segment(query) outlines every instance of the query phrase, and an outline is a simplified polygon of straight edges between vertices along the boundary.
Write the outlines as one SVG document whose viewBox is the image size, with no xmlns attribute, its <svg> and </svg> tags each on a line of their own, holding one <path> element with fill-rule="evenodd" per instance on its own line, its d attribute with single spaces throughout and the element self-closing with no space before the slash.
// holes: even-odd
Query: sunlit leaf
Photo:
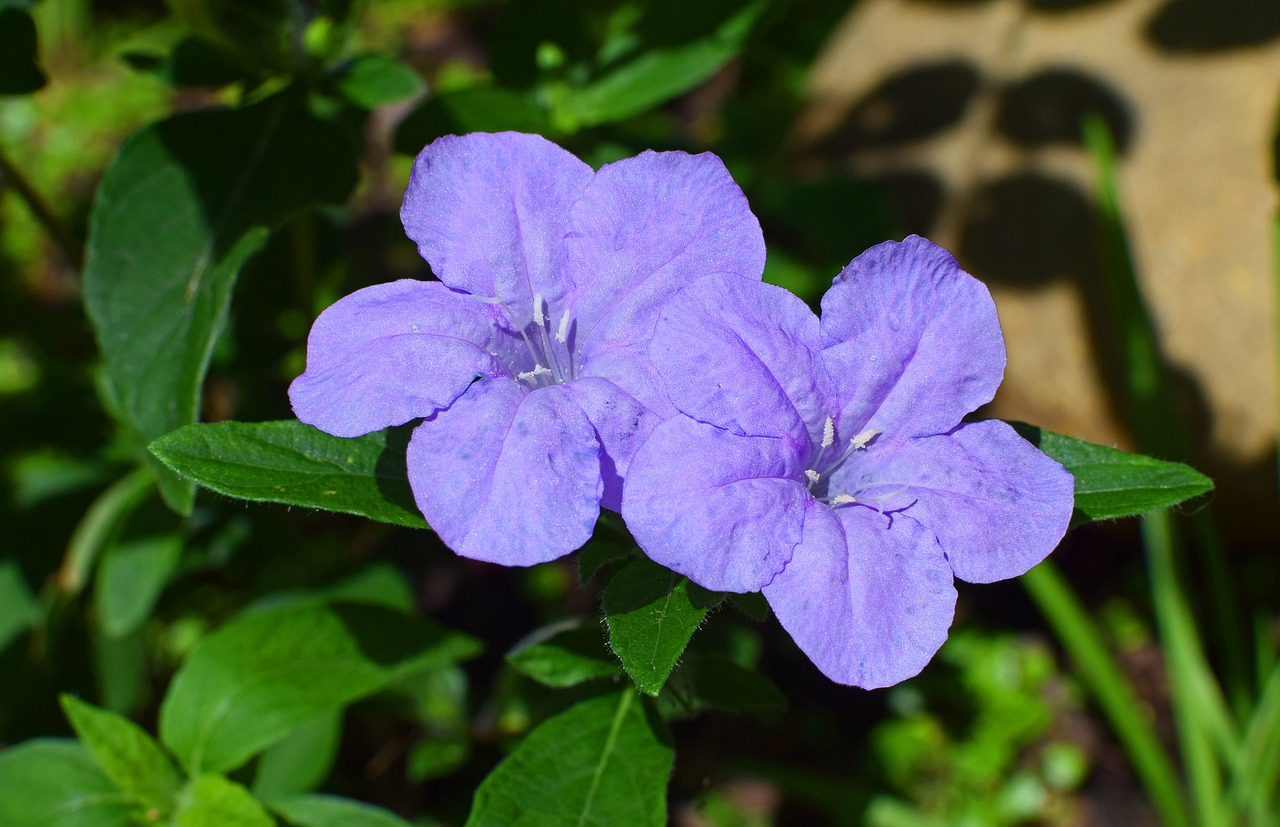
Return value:
<svg viewBox="0 0 1280 827">
<path fill-rule="evenodd" d="M 0 823 L 8 827 L 128 827 L 139 812 L 131 797 L 117 789 L 78 743 L 68 740 L 41 739 L 29 741 L 0 751 Z"/>
<path fill-rule="evenodd" d="M 242 786 L 224 777 L 217 775 L 204 775 L 194 780 L 181 794 L 179 808 L 173 820 L 174 827 L 275 827 L 275 822 L 261 804 Z"/>
<path fill-rule="evenodd" d="M 100 709 L 68 695 L 62 695 L 61 700 L 62 708 L 85 749 L 106 776 L 122 791 L 134 797 L 146 808 L 164 814 L 172 811 L 175 796 L 181 787 L 181 778 L 170 760 L 156 742 L 136 724 L 115 713 Z"/>
<path fill-rule="evenodd" d="M 286 819 L 288 823 L 297 827 L 410 827 L 409 823 L 388 811 L 360 802 L 328 795 L 313 795 L 294 796 L 271 802 L 271 809 Z"/>
<path fill-rule="evenodd" d="M 333 82 L 337 92 L 357 106 L 368 108 L 391 103 L 412 97 L 425 89 L 425 83 L 413 68 L 387 55 L 371 52 L 354 57 L 340 69 Z"/>
</svg>

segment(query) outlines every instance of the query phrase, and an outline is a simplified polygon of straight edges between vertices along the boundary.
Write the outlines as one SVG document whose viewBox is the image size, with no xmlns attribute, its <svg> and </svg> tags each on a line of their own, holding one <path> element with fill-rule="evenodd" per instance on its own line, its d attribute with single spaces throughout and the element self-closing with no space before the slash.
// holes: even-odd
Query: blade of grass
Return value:
<svg viewBox="0 0 1280 827">
<path fill-rule="evenodd" d="M 1276 814 L 1271 810 L 1270 802 L 1273 792 L 1280 784 L 1280 665 L 1274 665 L 1244 734 L 1238 763 L 1233 769 L 1230 792 L 1233 800 L 1250 814 L 1250 822 L 1257 827 L 1276 824 Z"/>
<path fill-rule="evenodd" d="M 1129 758 L 1163 824 L 1167 827 L 1190 827 L 1185 800 L 1178 777 L 1143 710 L 1110 654 L 1090 615 L 1053 562 L 1046 560 L 1022 576 L 1020 580 L 1074 661 L 1077 673 L 1103 713 Z"/>
</svg>

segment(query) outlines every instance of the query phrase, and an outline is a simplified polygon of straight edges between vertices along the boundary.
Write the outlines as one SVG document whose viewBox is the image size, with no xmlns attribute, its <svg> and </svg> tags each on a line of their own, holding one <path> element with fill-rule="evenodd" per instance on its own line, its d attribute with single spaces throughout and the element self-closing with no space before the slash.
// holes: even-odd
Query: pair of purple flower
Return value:
<svg viewBox="0 0 1280 827">
<path fill-rule="evenodd" d="M 421 418 L 408 447 L 409 478 L 420 509 L 446 544 L 463 556 L 510 565 L 532 565 L 568 554 L 589 539 L 601 506 L 620 512 L 648 556 L 713 591 L 763 591 L 779 620 L 815 664 L 834 681 L 870 688 L 894 684 L 919 672 L 946 638 L 956 599 L 953 577 L 984 583 L 1016 576 L 1046 557 L 1064 534 L 1073 506 L 1072 476 L 999 421 L 961 424 L 962 417 L 992 398 L 1003 374 L 1005 351 L 991 295 L 942 249 L 918 237 L 871 248 L 846 267 L 823 299 L 820 319 L 796 296 L 760 281 L 765 255 L 762 233 L 741 191 L 716 156 L 650 152 L 593 170 L 574 156 L 537 136 L 504 133 L 441 138 L 418 155 L 400 215 L 440 282 L 405 280 L 359 290 L 323 312 L 310 333 L 306 372 L 289 389 L 298 418 L 336 436 L 354 436 Z"/>
</svg>

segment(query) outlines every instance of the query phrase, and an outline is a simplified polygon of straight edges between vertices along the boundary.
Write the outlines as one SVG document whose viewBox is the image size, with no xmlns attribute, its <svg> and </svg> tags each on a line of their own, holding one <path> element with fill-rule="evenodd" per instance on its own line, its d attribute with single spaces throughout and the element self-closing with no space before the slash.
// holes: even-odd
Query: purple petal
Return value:
<svg viewBox="0 0 1280 827">
<path fill-rule="evenodd" d="M 452 288 L 483 297 L 501 299 L 517 328 L 523 328 L 533 319 L 533 295 L 538 294 L 557 307 L 571 287 L 564 279 L 564 245 L 569 205 L 580 196 L 593 174 L 591 168 L 568 152 L 538 136 L 514 133 L 476 134 L 442 137 L 425 148 L 417 157 L 401 211 L 402 222 L 439 279 Z"/>
<path fill-rule="evenodd" d="M 643 341 L 624 347 L 619 347 L 597 355 L 584 365 L 581 375 L 606 378 L 618 386 L 662 421 L 680 413 L 670 404 L 663 379 L 648 354 L 649 341 Z"/>
<path fill-rule="evenodd" d="M 717 157 L 711 154 L 689 155 L 680 152 L 646 153 L 602 167 L 572 210 L 572 234 L 568 240 L 570 268 L 582 290 L 577 298 L 578 339 L 589 356 L 650 337 L 661 302 L 690 281 L 710 273 L 728 273 L 758 279 L 763 271 L 765 252 L 760 228 L 742 192 Z"/>
<path fill-rule="evenodd" d="M 843 412 L 836 426 L 842 435 L 850 436 L 871 429 L 902 437 L 944 433 L 958 424 L 963 416 L 992 399 L 1004 372 L 1005 351 L 995 307 L 986 287 L 963 271 L 948 252 L 926 240 L 913 236 L 900 243 L 888 242 L 872 247 L 854 259 L 837 278 L 822 300 L 823 360 L 838 389 Z"/>
<path fill-rule="evenodd" d="M 529 391 L 512 379 L 479 380 L 449 408 L 424 421 L 413 433 L 408 450 L 409 479 L 418 504 L 429 524 L 449 547 L 462 556 L 507 565 L 531 565 L 555 559 L 580 547 L 591 536 L 598 513 L 602 487 L 599 466 L 599 448 L 590 423 L 562 385 Z"/>
<path fill-rule="evenodd" d="M 706 589 L 749 593 L 769 582 L 791 557 L 791 550 L 800 540 L 806 503 L 812 501 L 804 485 L 794 479 L 802 474 L 802 451 L 786 439 L 740 436 L 679 415 L 659 425 L 635 455 L 628 470 L 621 511 L 632 534 L 650 558 L 686 576 Z"/>
<path fill-rule="evenodd" d="M 818 319 L 798 297 L 783 288 L 734 276 L 714 276 L 699 280 L 682 291 L 666 304 L 649 347 L 650 358 L 663 378 L 670 402 L 690 417 L 745 435 L 790 436 L 794 441 L 821 441 L 827 409 L 823 371 L 817 355 L 820 333 Z"/>
<path fill-rule="evenodd" d="M 1005 422 L 985 421 L 962 425 L 950 434 L 878 444 L 859 455 L 855 469 L 839 472 L 831 478 L 832 489 L 871 489 L 868 499 L 884 494 L 889 499 L 880 506 L 886 510 L 899 510 L 931 529 L 938 538 L 956 576 L 969 582 L 986 583 L 1018 576 L 1040 562 L 1055 548 L 1067 529 L 1073 506 L 1074 482 L 1070 473 L 1016 434 Z"/>
<path fill-rule="evenodd" d="M 564 386 L 574 401 L 583 411 L 594 428 L 596 437 L 601 447 L 600 470 L 604 488 L 600 503 L 602 507 L 621 512 L 623 480 L 634 453 L 662 419 L 608 379 L 596 377 L 581 377 Z"/>
<path fill-rule="evenodd" d="M 953 617 L 956 596 L 951 571 L 934 535 L 908 517 L 892 519 L 860 506 L 834 510 L 815 502 L 804 524 L 804 538 L 784 571 L 762 590 L 782 625 L 819 669 L 835 682 L 871 689 L 893 685 L 920 672 L 945 640 Z"/>
<path fill-rule="evenodd" d="M 479 376 L 495 377 L 507 373 L 500 357 L 520 342 L 501 328 L 496 309 L 433 282 L 403 280 L 362 289 L 336 302 L 320 315 L 309 334 L 306 372 L 295 379 L 288 392 L 297 418 L 336 436 L 352 437 L 428 415 L 451 404 Z"/>
</svg>

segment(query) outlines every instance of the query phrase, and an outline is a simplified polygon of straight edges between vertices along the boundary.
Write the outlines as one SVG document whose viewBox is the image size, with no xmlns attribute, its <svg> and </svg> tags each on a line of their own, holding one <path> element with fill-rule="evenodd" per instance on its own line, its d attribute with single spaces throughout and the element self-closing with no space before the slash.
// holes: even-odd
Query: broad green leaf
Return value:
<svg viewBox="0 0 1280 827">
<path fill-rule="evenodd" d="M 0 5 L 0 95 L 13 95 L 33 92 L 45 86 L 46 79 L 38 64 L 37 32 L 33 19 L 26 10 L 12 6 Z"/>
<path fill-rule="evenodd" d="M 1075 477 L 1075 513 L 1072 522 L 1077 525 L 1093 521 L 1132 516 L 1151 510 L 1172 506 L 1212 490 L 1213 484 L 1209 478 L 1185 464 L 1160 460 L 1091 443 L 1021 423 L 1012 423 L 1021 435 L 1049 456 L 1064 465 Z"/>
<path fill-rule="evenodd" d="M 467 827 L 518 827 L 522 825 L 634 826 L 667 824 L 666 788 L 674 754 L 664 729 L 647 714 L 643 700 L 630 689 L 582 701 L 539 725 L 477 788 Z"/>
<path fill-rule="evenodd" d="M 554 121 L 579 126 L 593 126 L 629 118 L 659 105 L 701 84 L 739 53 L 752 27 L 767 7 L 767 0 L 747 2 L 709 1 L 694 5 L 671 2 L 655 4 L 656 10 L 635 35 L 639 45 L 631 58 L 609 68 L 597 79 L 583 87 L 557 87 L 551 90 Z"/>
<path fill-rule="evenodd" d="M 141 626 L 123 637 L 108 637 L 98 625 L 89 630 L 98 691 L 98 702 L 103 708 L 122 714 L 127 714 L 138 708 L 151 680 L 152 646 Z"/>
<path fill-rule="evenodd" d="M 401 121 L 394 138 L 395 152 L 415 155 L 436 138 L 449 134 L 461 134 L 474 131 L 515 131 L 545 135 L 553 131 L 550 122 L 528 94 L 493 86 L 478 86 L 432 95 Z"/>
<path fill-rule="evenodd" d="M 28 628 L 35 618 L 37 609 L 37 604 L 20 566 L 14 560 L 2 560 L 0 564 L 0 651 L 4 650 L 12 640 Z"/>
<path fill-rule="evenodd" d="M 634 540 L 619 518 L 603 510 L 591 537 L 577 553 L 580 584 L 587 585 L 603 567 L 613 564 L 617 564 L 634 556 L 638 550 Z"/>
<path fill-rule="evenodd" d="M 0 751 L 0 824 L 10 827 L 128 827 L 140 812 L 130 797 L 116 789 L 79 744 L 69 740 L 40 739 L 29 741 Z"/>
<path fill-rule="evenodd" d="M 341 68 L 334 79 L 335 90 L 349 101 L 364 109 L 397 102 L 418 94 L 426 88 L 426 84 L 413 68 L 387 55 L 371 52 L 355 56 Z"/>
<path fill-rule="evenodd" d="M 263 806 L 242 786 L 224 777 L 217 775 L 204 775 L 192 781 L 182 793 L 178 810 L 173 820 L 174 827 L 275 827 L 275 822 Z"/>
<path fill-rule="evenodd" d="M 667 719 L 693 717 L 707 709 L 733 713 L 762 712 L 780 712 L 787 708 L 785 696 L 770 680 L 758 672 L 744 667 L 721 655 L 699 653 L 687 655 L 682 664 L 671 676 L 658 699 L 658 707 Z"/>
<path fill-rule="evenodd" d="M 313 794 L 293 796 L 272 802 L 269 807 L 294 827 L 410 827 L 409 823 L 388 811 L 363 803 L 334 796 Z"/>
<path fill-rule="evenodd" d="M 720 602 L 722 595 L 706 591 L 687 579 L 641 556 L 637 556 L 615 574 L 603 593 L 603 605 L 609 632 L 610 646 L 638 687 L 651 696 L 658 693 L 708 610 Z"/>
<path fill-rule="evenodd" d="M 577 618 L 542 628 L 519 643 L 506 657 L 507 662 L 519 672 L 546 685 L 554 687 L 570 687 L 591 679 L 618 675 L 620 671 L 619 663 L 610 653 L 601 629 L 595 624 L 585 624 Z"/>
<path fill-rule="evenodd" d="M 120 715 L 93 706 L 64 693 L 60 698 L 63 710 L 85 749 L 105 775 L 122 791 L 134 797 L 147 809 L 166 814 L 172 811 L 175 798 L 183 783 L 176 769 L 157 743 L 137 725 Z"/>
<path fill-rule="evenodd" d="M 183 547 L 183 537 L 175 532 L 122 540 L 111 545 L 102 556 L 94 586 L 96 602 L 103 631 L 109 637 L 125 636 L 145 621 L 177 566 Z"/>
<path fill-rule="evenodd" d="M 203 379 L 216 341 L 224 326 L 235 280 L 245 261 L 265 243 L 270 230 L 296 211 L 316 203 L 341 203 L 356 183 L 354 150 L 338 127 L 310 116 L 301 95 L 286 92 L 238 110 L 210 110 L 181 114 L 137 132 L 127 139 L 101 182 L 92 208 L 83 289 L 87 312 L 94 327 L 103 360 L 100 386 L 112 411 L 141 445 L 197 419 Z M 180 513 L 190 513 L 195 488 L 156 462 L 165 500 Z"/>
<path fill-rule="evenodd" d="M 405 467 L 406 434 L 399 431 L 383 431 L 352 439 L 333 437 L 294 420 L 257 423 L 229 422 L 186 426 L 153 442 L 148 449 L 168 467 L 185 477 L 221 494 L 261 502 L 272 502 L 355 514 L 393 524 L 420 528 L 427 525 L 415 506 Z"/>
<path fill-rule="evenodd" d="M 264 752 L 258 760 L 252 790 L 256 797 L 266 802 L 313 790 L 323 783 L 332 768 L 341 738 L 343 717 L 340 710 L 330 710 L 311 720 L 303 723 Z"/>
<path fill-rule="evenodd" d="M 329 606 L 305 603 L 242 616 L 200 642 L 175 677 L 160 709 L 160 734 L 163 741 L 191 773 L 228 771 L 238 766 L 303 723 L 359 699 L 416 670 L 452 663 L 476 654 L 480 646 L 474 639 L 383 607 L 363 605 Z"/>
</svg>

